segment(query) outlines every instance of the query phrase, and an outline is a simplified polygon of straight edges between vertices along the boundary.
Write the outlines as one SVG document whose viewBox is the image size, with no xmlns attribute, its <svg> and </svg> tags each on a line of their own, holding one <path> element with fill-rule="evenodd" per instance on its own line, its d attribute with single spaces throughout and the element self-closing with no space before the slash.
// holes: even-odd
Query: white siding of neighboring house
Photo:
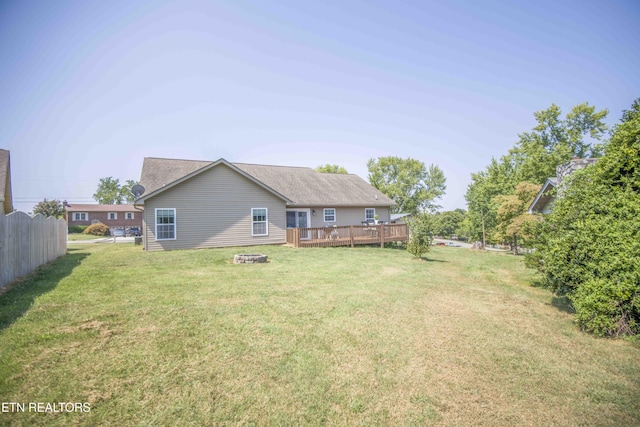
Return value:
<svg viewBox="0 0 640 427">
<path fill-rule="evenodd" d="M 154 196 L 144 202 L 144 248 L 150 251 L 195 248 L 205 248 L 286 243 L 286 205 L 285 201 L 222 163 Z M 157 208 L 176 209 L 176 240 L 155 240 L 155 212 Z M 251 208 L 268 208 L 268 236 L 252 236 L 252 223 Z"/>
</svg>

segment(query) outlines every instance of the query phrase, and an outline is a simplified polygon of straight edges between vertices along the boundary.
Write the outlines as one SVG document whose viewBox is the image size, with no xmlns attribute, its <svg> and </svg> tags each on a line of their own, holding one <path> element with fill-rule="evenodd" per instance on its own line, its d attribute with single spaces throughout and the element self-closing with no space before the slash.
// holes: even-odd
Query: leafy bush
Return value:
<svg viewBox="0 0 640 427">
<path fill-rule="evenodd" d="M 640 214 L 640 105 L 636 100 L 633 111 L 626 112 L 623 123 L 616 127 L 604 156 L 597 164 L 575 173 L 566 181 L 552 212 L 544 221 L 535 227 L 535 252 L 529 256 L 528 263 L 543 273 L 544 284 L 559 295 L 566 295 L 574 307 L 576 320 L 583 329 L 601 336 L 640 335 Z"/>
<path fill-rule="evenodd" d="M 110 234 L 110 227 L 102 223 L 96 223 L 87 227 L 83 232 L 84 234 L 88 234 L 100 236 L 109 236 Z"/>
<path fill-rule="evenodd" d="M 87 227 L 88 226 L 82 226 L 72 225 L 68 227 L 68 233 L 72 234 L 75 233 L 83 233 Z"/>
<path fill-rule="evenodd" d="M 409 240 L 407 244 L 407 251 L 416 257 L 420 258 L 429 251 L 432 244 L 435 226 L 434 216 L 426 213 L 421 213 L 414 216 L 408 223 L 410 233 Z"/>
</svg>

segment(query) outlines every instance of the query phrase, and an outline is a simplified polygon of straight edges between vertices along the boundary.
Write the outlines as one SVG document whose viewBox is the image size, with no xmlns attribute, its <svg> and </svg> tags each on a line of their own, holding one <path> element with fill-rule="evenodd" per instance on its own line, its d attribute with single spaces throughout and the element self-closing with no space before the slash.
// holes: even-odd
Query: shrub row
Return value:
<svg viewBox="0 0 640 427">
<path fill-rule="evenodd" d="M 83 233 L 88 226 L 73 225 L 69 225 L 71 226 L 68 226 L 68 233 L 73 234 L 78 234 Z"/>
</svg>

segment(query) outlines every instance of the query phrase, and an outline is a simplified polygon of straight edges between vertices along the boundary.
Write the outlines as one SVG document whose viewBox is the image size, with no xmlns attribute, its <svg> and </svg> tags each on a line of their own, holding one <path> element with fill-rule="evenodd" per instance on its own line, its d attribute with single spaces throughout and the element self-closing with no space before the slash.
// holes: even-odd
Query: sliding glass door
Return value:
<svg viewBox="0 0 640 427">
<path fill-rule="evenodd" d="M 286 215 L 286 224 L 287 228 L 305 228 L 309 227 L 309 209 L 305 210 L 287 210 Z M 308 230 L 304 230 L 301 234 L 301 239 L 309 239 L 309 234 Z"/>
</svg>

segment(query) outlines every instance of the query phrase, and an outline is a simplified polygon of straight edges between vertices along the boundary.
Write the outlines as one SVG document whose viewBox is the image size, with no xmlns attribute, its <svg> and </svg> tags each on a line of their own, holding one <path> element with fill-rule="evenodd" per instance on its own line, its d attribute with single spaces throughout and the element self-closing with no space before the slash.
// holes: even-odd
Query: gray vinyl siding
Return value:
<svg viewBox="0 0 640 427">
<path fill-rule="evenodd" d="M 338 226 L 357 225 L 361 225 L 361 222 L 365 220 L 365 207 L 345 207 L 323 206 L 321 207 L 313 207 L 307 208 L 311 211 L 315 208 L 316 215 L 311 214 L 310 227 L 320 227 L 336 225 Z M 375 207 L 376 213 L 380 221 L 390 221 L 390 211 L 389 207 Z M 324 216 L 323 212 L 324 208 L 336 208 L 336 222 L 324 222 Z"/>
<path fill-rule="evenodd" d="M 144 239 L 145 249 L 152 251 L 194 248 L 205 248 L 270 244 L 281 244 L 286 242 L 286 226 L 285 201 L 225 165 L 221 164 L 191 178 L 146 200 L 144 204 Z M 172 208 L 176 210 L 176 240 L 155 240 L 155 209 Z M 268 236 L 252 236 L 251 208 L 268 208 Z"/>
</svg>

